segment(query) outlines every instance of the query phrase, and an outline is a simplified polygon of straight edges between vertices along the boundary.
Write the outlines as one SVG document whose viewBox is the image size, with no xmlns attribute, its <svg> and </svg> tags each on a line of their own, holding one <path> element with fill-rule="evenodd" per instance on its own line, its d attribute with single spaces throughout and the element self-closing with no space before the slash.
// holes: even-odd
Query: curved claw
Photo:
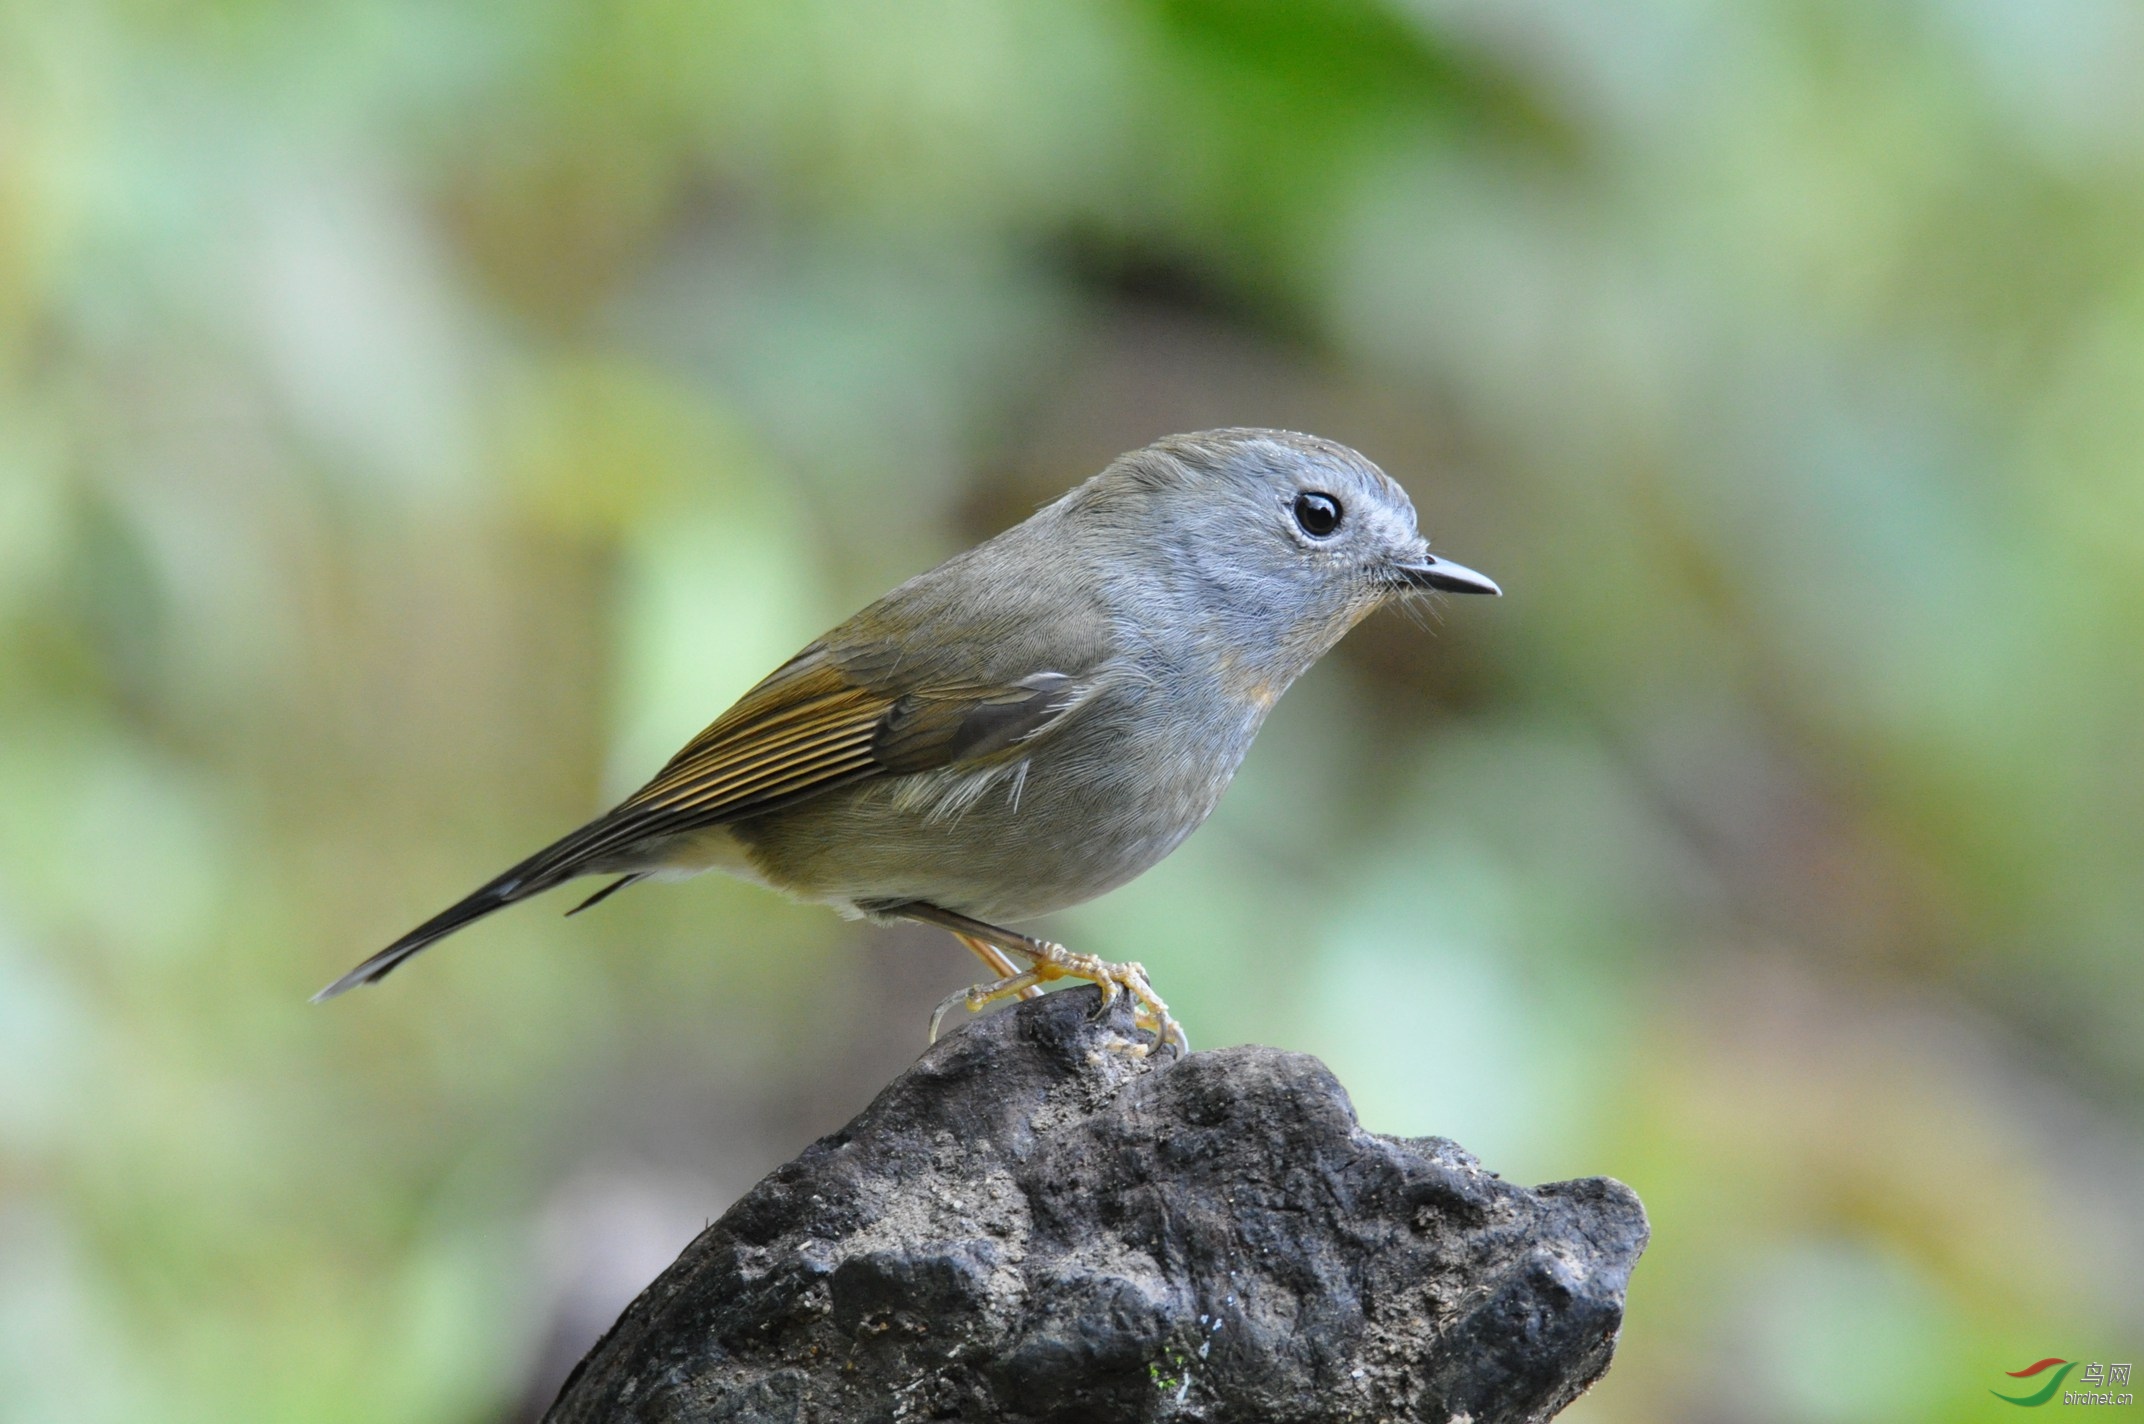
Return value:
<svg viewBox="0 0 2144 1424">
<path fill-rule="evenodd" d="M 1135 1026 L 1155 1033 L 1155 1048 L 1170 1047 L 1179 1059 L 1189 1056 L 1192 1050 L 1187 1035 L 1180 1022 L 1165 1013 L 1157 1015 L 1142 1010 L 1134 1019 Z"/>
<path fill-rule="evenodd" d="M 944 1018 L 954 1005 L 968 996 L 970 990 L 960 990 L 948 996 L 937 1005 L 930 1018 L 928 1027 L 927 1044 L 935 1044 L 939 1036 Z"/>
<path fill-rule="evenodd" d="M 1086 979 L 1098 986 L 1102 997 L 1096 1015 L 1105 1014 L 1121 993 L 1129 993 L 1138 1005 L 1134 1015 L 1134 1026 L 1155 1033 L 1155 1048 L 1170 1046 L 1182 1057 L 1190 1052 L 1187 1036 L 1152 987 L 1143 965 L 1136 962 L 1114 963 L 1062 950 L 1064 958 L 1060 975 Z M 1038 962 L 1037 971 L 1046 973 L 1045 965 Z"/>
</svg>

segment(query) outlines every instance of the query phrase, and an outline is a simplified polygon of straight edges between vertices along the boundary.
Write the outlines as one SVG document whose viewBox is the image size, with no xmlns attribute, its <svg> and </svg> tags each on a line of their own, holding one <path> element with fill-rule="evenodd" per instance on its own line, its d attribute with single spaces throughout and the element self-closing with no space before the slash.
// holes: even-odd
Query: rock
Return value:
<svg viewBox="0 0 2144 1424">
<path fill-rule="evenodd" d="M 1618 1333 L 1627 1278 L 1648 1237 L 1643 1208 L 1628 1187 L 1601 1177 L 1526 1189 L 1503 1182 L 1446 1139 L 1394 1139 L 1363 1131 L 1340 1084 L 1315 1058 L 1253 1046 L 1147 1062 L 1119 1051 L 1131 1028 L 1124 1008 L 1095 1021 L 1095 991 L 1063 991 L 978 1020 L 932 1048 L 853 1121 L 762 1181 L 684 1251 L 575 1369 L 548 1421 L 992 1421 L 1109 1424 L 1121 1421 L 1545 1420 L 1606 1371 Z"/>
</svg>

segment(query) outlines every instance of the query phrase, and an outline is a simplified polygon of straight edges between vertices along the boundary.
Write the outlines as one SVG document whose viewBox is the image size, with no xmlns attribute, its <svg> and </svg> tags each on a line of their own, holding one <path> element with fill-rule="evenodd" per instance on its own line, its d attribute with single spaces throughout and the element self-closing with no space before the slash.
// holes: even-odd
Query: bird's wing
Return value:
<svg viewBox="0 0 2144 1424">
<path fill-rule="evenodd" d="M 925 686 L 900 691 L 858 682 L 824 646 L 815 644 L 762 682 L 676 754 L 648 784 L 558 848 L 575 867 L 594 867 L 622 846 L 760 814 L 865 778 L 915 773 L 1007 756 L 1052 728 L 1096 686 L 1095 680 L 1047 670 L 1004 684 Z"/>
</svg>

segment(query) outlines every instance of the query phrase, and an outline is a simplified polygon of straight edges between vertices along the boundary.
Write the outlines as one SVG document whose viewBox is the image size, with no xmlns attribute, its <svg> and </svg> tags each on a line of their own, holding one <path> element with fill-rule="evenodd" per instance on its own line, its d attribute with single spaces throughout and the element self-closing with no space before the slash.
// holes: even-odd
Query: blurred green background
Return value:
<svg viewBox="0 0 2144 1424">
<path fill-rule="evenodd" d="M 0 1420 L 506 1421 L 530 1416 L 592 1335 L 708 1218 L 914 1059 L 929 1006 L 976 968 L 943 934 L 863 928 L 720 879 L 640 889 L 567 923 L 563 898 L 488 920 L 381 988 L 317 1009 L 305 995 L 398 932 L 635 785 L 737 693 L 834 619 L 1161 433 L 1232 423 L 1306 428 L 1357 445 L 1409 487 L 1440 549 L 1501 579 L 1509 597 L 1369 623 L 1286 699 L 1209 828 L 1143 881 L 1049 926 L 1087 950 L 1144 959 L 1201 1046 L 1261 1040 L 1323 1055 L 1375 1130 L 1453 1135 L 1518 1180 L 1612 1173 L 1640 1190 L 1655 1222 L 1614 1372 L 1569 1418 L 1604 1422 L 2002 1418 L 2001 1373 L 2037 1359 L 2144 1356 L 2144 9 L 2126 0 L 1069 0 L 151 3 L 0 0 Z"/>
</svg>

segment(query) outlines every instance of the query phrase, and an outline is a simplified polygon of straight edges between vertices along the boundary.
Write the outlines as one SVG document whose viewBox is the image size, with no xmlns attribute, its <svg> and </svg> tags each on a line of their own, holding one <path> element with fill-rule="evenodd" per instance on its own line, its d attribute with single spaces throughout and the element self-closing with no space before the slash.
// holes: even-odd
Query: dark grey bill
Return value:
<svg viewBox="0 0 2144 1424">
<path fill-rule="evenodd" d="M 1396 571 L 1404 583 L 1411 587 L 1434 589 L 1455 593 L 1500 596 L 1501 590 L 1496 582 L 1484 575 L 1454 562 L 1432 556 L 1425 556 L 1421 564 L 1399 566 Z"/>
</svg>

